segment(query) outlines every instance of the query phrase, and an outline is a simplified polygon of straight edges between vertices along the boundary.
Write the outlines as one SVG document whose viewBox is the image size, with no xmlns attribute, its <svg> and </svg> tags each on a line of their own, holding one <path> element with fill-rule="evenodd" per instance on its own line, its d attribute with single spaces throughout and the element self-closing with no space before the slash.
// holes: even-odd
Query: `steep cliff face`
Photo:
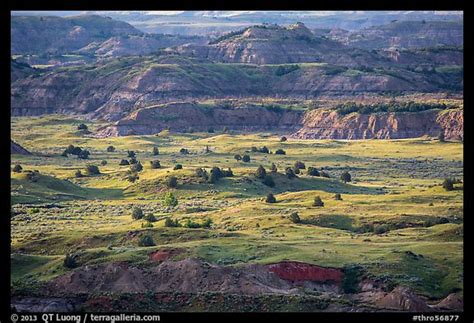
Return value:
<svg viewBox="0 0 474 323">
<path fill-rule="evenodd" d="M 422 112 L 412 113 L 392 113 L 370 114 L 360 114 L 354 113 L 344 116 L 339 115 L 336 111 L 319 109 L 308 112 L 302 119 L 303 127 L 291 136 L 296 138 L 305 139 L 368 139 L 372 138 L 381 139 L 390 139 L 411 138 L 425 136 L 437 137 L 440 132 L 444 132 L 446 138 L 456 140 L 463 139 L 463 114 L 462 110 L 449 110 L 440 112 L 437 110 L 430 110 Z"/>
</svg>

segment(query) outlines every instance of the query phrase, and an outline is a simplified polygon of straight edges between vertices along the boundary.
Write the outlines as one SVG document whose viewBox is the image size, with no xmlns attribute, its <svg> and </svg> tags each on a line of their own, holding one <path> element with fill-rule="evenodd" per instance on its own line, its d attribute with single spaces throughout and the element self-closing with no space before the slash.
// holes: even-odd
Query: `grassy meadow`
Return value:
<svg viewBox="0 0 474 323">
<path fill-rule="evenodd" d="M 163 248 L 174 248 L 182 251 L 175 258 L 197 257 L 213 263 L 236 266 L 248 263 L 272 263 L 286 259 L 333 267 L 360 266 L 367 276 L 381 279 L 391 284 L 408 286 L 430 298 L 439 298 L 463 289 L 463 184 L 459 182 L 451 192 L 440 186 L 445 178 L 463 179 L 463 144 L 459 142 L 442 142 L 426 138 L 395 140 L 302 140 L 290 139 L 281 143 L 279 136 L 270 133 L 244 134 L 229 132 L 174 134 L 163 132 L 157 135 L 117 137 L 99 139 L 76 129 L 80 123 L 85 123 L 92 133 L 103 124 L 57 115 L 13 118 L 11 122 L 11 138 L 34 155 L 11 155 L 12 167 L 19 163 L 24 170 L 20 173 L 11 172 L 12 286 L 18 289 L 30 289 L 65 272 L 63 261 L 66 254 L 75 254 L 80 265 L 96 264 L 112 261 L 127 261 L 146 267 L 150 252 Z M 209 172 L 213 166 L 232 169 L 234 176 L 222 178 L 213 184 L 201 180 L 194 174 L 197 167 L 205 168 Z M 131 182 L 127 179 L 128 166 L 119 166 L 120 161 L 127 158 L 127 150 L 133 150 L 143 167 L 138 180 Z M 165 218 L 170 218 L 182 224 L 189 220 L 199 224 L 210 218 L 213 224 L 208 228 L 165 227 Z M 60 156 L 69 144 L 91 151 L 89 159 L 83 160 L 73 155 Z M 275 187 L 266 186 L 254 174 L 260 164 L 275 181 Z M 132 208 L 140 206 L 145 214 L 153 214 L 157 220 L 150 225 L 146 220 L 133 220 Z M 284 168 L 293 166 L 296 161 L 302 161 L 306 167 L 296 178 L 288 179 Z M 178 205 L 174 207 L 163 206 L 164 195 L 170 191 L 178 198 Z M 156 246 L 142 247 L 138 245 L 139 237 L 148 234 L 153 237 Z M 306 175 L 306 169 L 311 166 L 329 173 L 329 178 Z M 85 170 L 88 164 L 98 165 L 101 175 L 87 175 Z M 352 182 L 342 183 L 339 175 L 346 170 L 352 175 Z M 170 188 L 165 184 L 171 175 L 178 179 L 178 188 Z M 235 154 L 249 154 L 251 159 L 248 163 L 234 159 Z M 260 148 L 266 146 L 273 154 L 251 152 L 252 146 Z M 27 170 L 40 172 L 35 182 L 28 179 Z M 315 196 L 320 196 L 324 203 L 323 207 L 312 206 Z M 265 203 L 267 193 L 274 193 L 277 203 Z M 160 160 L 161 169 L 150 168 L 150 160 Z M 290 215 L 296 211 L 300 218 L 299 224 L 290 220 Z M 277 166 L 277 173 L 269 173 L 272 162 Z M 75 178 L 76 170 L 81 170 L 85 177 Z M 281 148 L 287 153 L 281 156 L 273 152 Z M 188 148 L 189 154 L 181 155 L 180 148 Z M 153 156 L 152 151 L 156 145 L 160 155 Z M 106 152 L 109 145 L 115 146 L 115 152 Z M 335 193 L 341 194 L 342 200 L 335 200 Z M 174 170 L 175 164 L 182 164 L 182 169 Z"/>
</svg>

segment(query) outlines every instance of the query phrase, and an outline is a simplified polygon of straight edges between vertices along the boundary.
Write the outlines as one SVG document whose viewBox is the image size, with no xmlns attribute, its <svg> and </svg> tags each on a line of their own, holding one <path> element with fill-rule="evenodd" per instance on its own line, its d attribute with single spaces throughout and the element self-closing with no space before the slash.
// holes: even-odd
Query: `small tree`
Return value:
<svg viewBox="0 0 474 323">
<path fill-rule="evenodd" d="M 132 217 L 134 220 L 138 220 L 143 218 L 144 214 L 143 215 L 143 210 L 139 207 L 134 207 L 132 211 Z"/>
<path fill-rule="evenodd" d="M 133 151 L 127 151 L 127 156 L 128 158 L 132 158 L 136 157 L 136 153 Z"/>
<path fill-rule="evenodd" d="M 81 148 L 76 146 L 75 148 L 73 145 L 73 148 L 71 152 L 70 153 L 74 155 L 79 156 L 81 154 L 82 150 Z"/>
<path fill-rule="evenodd" d="M 167 178 L 167 180 L 166 185 L 170 188 L 177 188 L 178 186 L 178 184 L 177 177 L 173 176 L 171 176 Z"/>
<path fill-rule="evenodd" d="M 340 178 L 344 183 L 351 182 L 351 176 L 349 172 L 345 171 L 341 174 Z"/>
<path fill-rule="evenodd" d="M 240 154 L 236 154 L 235 156 L 234 154 L 234 158 L 237 162 L 238 161 L 242 160 L 242 158 Z"/>
<path fill-rule="evenodd" d="M 114 152 L 115 151 L 115 147 L 111 145 L 109 146 L 108 146 L 106 150 L 108 151 L 106 152 Z"/>
<path fill-rule="evenodd" d="M 233 177 L 234 173 L 233 175 L 233 172 L 229 166 L 228 170 L 226 170 L 222 169 L 221 172 L 223 177 Z"/>
<path fill-rule="evenodd" d="M 160 161 L 156 160 L 152 160 L 154 161 L 150 161 L 151 168 L 153 169 L 157 169 L 161 168 Z"/>
<path fill-rule="evenodd" d="M 324 206 L 324 202 L 321 200 L 320 196 L 316 196 L 314 199 L 313 206 L 318 207 L 322 207 Z"/>
<path fill-rule="evenodd" d="M 207 181 L 209 176 L 206 170 L 201 168 L 197 168 L 195 172 L 198 177 L 202 178 Z"/>
<path fill-rule="evenodd" d="M 287 155 L 286 154 L 285 150 L 281 149 L 277 149 L 275 152 L 275 154 L 283 155 Z"/>
<path fill-rule="evenodd" d="M 310 166 L 307 170 L 307 174 L 311 176 L 320 176 L 320 175 L 319 171 L 315 168 Z"/>
<path fill-rule="evenodd" d="M 263 146 L 263 147 L 259 149 L 259 152 L 268 154 L 269 153 L 269 149 L 265 146 Z"/>
<path fill-rule="evenodd" d="M 445 136 L 444 131 L 441 131 L 438 136 L 438 140 L 441 142 L 445 142 Z"/>
<path fill-rule="evenodd" d="M 71 144 L 65 149 L 65 152 L 68 154 L 73 154 L 73 150 L 74 152 L 75 146 Z"/>
<path fill-rule="evenodd" d="M 138 242 L 138 245 L 142 247 L 154 246 L 155 244 L 154 240 L 153 240 L 152 236 L 148 235 L 141 236 Z"/>
<path fill-rule="evenodd" d="M 75 173 L 75 177 L 78 178 L 80 178 L 84 176 L 81 171 L 82 170 L 77 170 Z"/>
<path fill-rule="evenodd" d="M 88 159 L 90 154 L 91 153 L 87 150 L 80 150 L 82 151 L 78 154 L 78 158 L 83 159 Z"/>
<path fill-rule="evenodd" d="M 129 164 L 134 165 L 132 164 L 136 164 L 138 162 L 136 158 L 135 157 L 131 157 L 129 161 Z"/>
<path fill-rule="evenodd" d="M 146 214 L 148 215 L 144 216 L 144 220 L 151 223 L 154 222 L 155 222 L 157 221 L 156 217 L 152 214 Z"/>
<path fill-rule="evenodd" d="M 294 212 L 290 214 L 289 218 L 291 222 L 296 223 L 300 223 L 301 221 L 301 220 L 297 212 Z"/>
<path fill-rule="evenodd" d="M 178 201 L 177 199 L 172 192 L 167 192 L 165 196 L 163 201 L 163 205 L 166 207 L 174 207 L 178 205 Z"/>
<path fill-rule="evenodd" d="M 442 186 L 446 191 L 450 191 L 454 190 L 454 187 L 455 179 L 447 178 L 443 181 Z"/>
<path fill-rule="evenodd" d="M 136 173 L 142 171 L 143 169 L 143 168 L 142 164 L 138 161 L 138 162 L 130 167 L 131 171 Z"/>
<path fill-rule="evenodd" d="M 284 142 L 287 141 L 287 137 L 283 136 L 280 138 L 280 142 Z"/>
<path fill-rule="evenodd" d="M 285 173 L 288 179 L 292 179 L 296 177 L 296 175 L 292 168 L 291 167 L 288 167 L 285 169 Z"/>
<path fill-rule="evenodd" d="M 23 169 L 21 165 L 20 164 L 16 164 L 13 168 L 13 172 L 17 173 L 21 173 Z"/>
<path fill-rule="evenodd" d="M 119 164 L 121 166 L 129 165 L 130 164 L 128 160 L 122 159 Z"/>
<path fill-rule="evenodd" d="M 180 151 L 181 154 L 185 155 L 189 154 L 189 153 L 188 149 L 184 148 L 181 148 Z"/>
<path fill-rule="evenodd" d="M 270 187 L 274 187 L 275 185 L 275 183 L 272 177 L 273 176 L 265 175 L 264 179 L 263 180 L 263 184 Z"/>
<path fill-rule="evenodd" d="M 170 218 L 166 218 L 164 224 L 165 227 L 179 227 L 180 225 L 177 219 L 173 220 Z"/>
<path fill-rule="evenodd" d="M 251 161 L 249 160 L 251 160 L 249 155 L 243 155 L 242 157 L 242 161 L 247 163 Z"/>
<path fill-rule="evenodd" d="M 343 200 L 341 194 L 340 193 L 336 193 L 334 197 L 336 201 L 337 200 Z"/>
<path fill-rule="evenodd" d="M 86 125 L 82 123 L 83 124 L 78 125 L 77 129 L 80 130 L 88 130 L 88 129 L 87 125 Z"/>
<path fill-rule="evenodd" d="M 272 193 L 268 193 L 265 201 L 267 203 L 276 203 L 276 199 L 274 195 Z"/>
<path fill-rule="evenodd" d="M 251 148 L 251 152 L 258 152 L 258 151 L 257 147 L 253 146 Z"/>
<path fill-rule="evenodd" d="M 153 151 L 152 152 L 153 156 L 155 156 L 159 155 L 159 151 L 158 147 L 154 146 L 156 147 L 153 147 Z"/>
<path fill-rule="evenodd" d="M 103 166 L 107 165 L 107 161 L 106 160 L 102 160 L 101 163 L 102 167 Z"/>
<path fill-rule="evenodd" d="M 294 165 L 294 169 L 304 169 L 306 168 L 304 163 L 300 161 L 296 161 Z"/>
<path fill-rule="evenodd" d="M 276 165 L 273 163 L 272 164 L 270 168 L 270 171 L 273 173 L 277 173 L 278 170 Z"/>
<path fill-rule="evenodd" d="M 264 167 L 261 164 L 257 169 L 255 176 L 260 179 L 264 179 L 266 175 L 266 171 Z"/>
<path fill-rule="evenodd" d="M 176 170 L 182 169 L 183 168 L 181 164 L 176 164 L 173 169 Z"/>
<path fill-rule="evenodd" d="M 75 258 L 75 256 L 68 254 L 64 257 L 63 264 L 64 267 L 72 269 L 72 268 L 76 268 L 78 264 Z"/>
<path fill-rule="evenodd" d="M 91 175 L 96 175 L 100 174 L 100 171 L 98 166 L 94 165 L 87 165 L 87 168 L 86 169 L 88 174 Z"/>
</svg>

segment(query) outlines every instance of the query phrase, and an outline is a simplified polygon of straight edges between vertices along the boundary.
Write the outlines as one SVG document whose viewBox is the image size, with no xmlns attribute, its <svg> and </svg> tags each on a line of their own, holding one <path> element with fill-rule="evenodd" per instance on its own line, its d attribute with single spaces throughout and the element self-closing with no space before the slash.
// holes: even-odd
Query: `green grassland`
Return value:
<svg viewBox="0 0 474 323">
<path fill-rule="evenodd" d="M 291 140 L 280 142 L 280 137 L 267 133 L 252 134 L 224 133 L 163 134 L 152 136 L 133 136 L 98 139 L 77 131 L 77 125 L 84 122 L 92 132 L 102 124 L 61 116 L 52 116 L 13 118 L 11 122 L 12 139 L 34 154 L 30 156 L 11 155 L 12 165 L 21 164 L 24 172 L 11 174 L 12 222 L 12 284 L 19 289 L 24 288 L 24 281 L 46 281 L 65 272 L 62 261 L 66 253 L 75 253 L 80 265 L 122 260 L 146 266 L 149 253 L 164 247 L 181 249 L 180 257 L 198 257 L 214 263 L 237 266 L 248 263 L 270 263 L 287 259 L 334 267 L 360 265 L 368 275 L 393 283 L 412 287 L 418 292 L 432 298 L 441 298 L 454 291 L 462 290 L 463 276 L 463 184 L 456 184 L 454 191 L 445 191 L 440 185 L 446 177 L 463 178 L 463 143 L 423 139 L 389 140 Z M 308 176 L 305 171 L 293 180 L 284 175 L 285 168 L 293 165 L 296 160 L 330 173 L 330 178 Z M 232 169 L 235 176 L 221 179 L 215 184 L 203 182 L 195 174 L 195 169 L 201 167 L 209 170 L 214 166 Z M 127 150 L 134 150 L 144 167 L 135 183 L 126 180 L 129 166 L 119 166 L 120 159 L 127 159 Z M 269 171 L 272 162 L 278 167 L 278 174 L 272 174 L 276 185 L 271 189 L 253 175 L 260 164 Z M 209 217 L 213 223 L 210 228 L 164 227 L 164 220 L 169 217 L 183 223 L 188 219 L 200 223 Z M 143 220 L 133 220 L 131 216 L 133 206 L 140 206 L 146 214 L 154 214 L 157 220 L 151 228 L 142 228 Z M 70 144 L 90 150 L 89 160 L 78 159 L 74 156 L 62 157 L 61 153 Z M 81 170 L 84 174 L 87 164 L 98 165 L 102 174 L 75 178 L 74 171 Z M 165 194 L 171 190 L 180 201 L 175 208 L 165 207 L 162 202 Z M 151 234 L 157 246 L 139 248 L 137 239 L 146 234 Z M 266 146 L 273 152 L 280 148 L 286 150 L 286 155 L 250 152 L 252 147 Z M 38 170 L 40 175 L 36 183 L 27 179 L 26 170 Z M 178 177 L 178 187 L 171 189 L 164 184 L 169 176 Z M 252 159 L 249 163 L 234 160 L 233 155 L 248 153 Z M 353 180 L 349 183 L 340 182 L 339 177 L 343 171 L 349 171 Z M 318 194 L 324 202 L 324 207 L 313 207 L 312 202 Z M 294 223 L 288 218 L 292 212 L 298 212 L 302 222 Z M 271 191 L 278 203 L 265 203 L 265 197 Z M 161 169 L 151 169 L 149 161 L 160 160 Z M 153 146 L 159 147 L 160 155 L 152 156 Z M 182 147 L 190 150 L 188 155 L 179 154 Z M 334 200 L 335 193 L 342 194 L 342 201 Z M 105 151 L 110 144 L 116 148 L 115 152 Z M 176 163 L 182 164 L 183 169 L 173 170 Z M 101 160 L 106 160 L 108 165 L 100 166 Z"/>
</svg>

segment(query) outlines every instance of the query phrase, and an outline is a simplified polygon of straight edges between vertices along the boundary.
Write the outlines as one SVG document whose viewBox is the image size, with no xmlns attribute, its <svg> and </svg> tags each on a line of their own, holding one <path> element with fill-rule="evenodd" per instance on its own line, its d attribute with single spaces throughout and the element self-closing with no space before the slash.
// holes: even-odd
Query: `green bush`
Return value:
<svg viewBox="0 0 474 323">
<path fill-rule="evenodd" d="M 130 170 L 135 173 L 137 173 L 143 170 L 143 166 L 142 165 L 139 161 L 135 164 L 131 165 Z"/>
<path fill-rule="evenodd" d="M 237 154 L 235 156 L 234 154 L 234 159 L 238 161 L 242 160 L 242 159 L 241 155 Z"/>
<path fill-rule="evenodd" d="M 17 164 L 13 167 L 13 172 L 17 173 L 21 173 L 23 169 L 21 165 Z"/>
<path fill-rule="evenodd" d="M 334 197 L 336 201 L 337 200 L 342 200 L 342 197 L 340 193 L 336 193 Z"/>
<path fill-rule="evenodd" d="M 134 220 L 138 220 L 143 218 L 144 215 L 142 209 L 139 207 L 134 207 L 132 211 L 132 217 Z"/>
<path fill-rule="evenodd" d="M 282 149 L 277 149 L 275 152 L 275 154 L 284 155 L 286 155 L 286 152 Z"/>
<path fill-rule="evenodd" d="M 345 171 L 341 174 L 340 178 L 342 182 L 343 181 L 344 183 L 351 182 L 351 176 L 349 172 Z"/>
<path fill-rule="evenodd" d="M 249 155 L 243 155 L 242 157 L 242 161 L 248 163 L 246 162 L 250 162 L 250 160 L 251 160 Z"/>
<path fill-rule="evenodd" d="M 315 168 L 310 166 L 307 170 L 307 174 L 310 176 L 320 176 L 320 175 L 319 171 Z"/>
<path fill-rule="evenodd" d="M 276 199 L 274 195 L 272 193 L 268 193 L 266 198 L 265 201 L 267 203 L 276 203 Z"/>
<path fill-rule="evenodd" d="M 78 178 L 80 178 L 84 176 L 80 170 L 77 170 L 75 173 L 75 177 Z"/>
<path fill-rule="evenodd" d="M 283 136 L 280 138 L 280 142 L 284 142 L 287 141 L 287 137 Z"/>
<path fill-rule="evenodd" d="M 144 220 L 148 222 L 155 222 L 157 221 L 156 217 L 152 214 L 146 214 L 148 215 L 144 216 Z"/>
<path fill-rule="evenodd" d="M 91 175 L 95 175 L 100 174 L 100 171 L 98 166 L 94 165 L 87 165 L 87 168 L 86 169 L 88 174 Z"/>
<path fill-rule="evenodd" d="M 306 167 L 304 163 L 300 161 L 296 161 L 294 164 L 294 168 L 295 170 L 298 169 L 305 169 Z"/>
<path fill-rule="evenodd" d="M 320 197 L 321 196 L 316 196 L 314 199 L 313 206 L 318 207 L 323 207 L 324 205 L 324 203 Z"/>
<path fill-rule="evenodd" d="M 77 129 L 80 130 L 88 130 L 88 129 L 87 125 L 86 125 L 82 123 L 83 124 L 78 125 Z"/>
<path fill-rule="evenodd" d="M 300 223 L 301 221 L 301 220 L 297 212 L 292 212 L 294 213 L 291 213 L 289 217 L 290 221 L 292 221 L 294 223 Z"/>
<path fill-rule="evenodd" d="M 124 159 L 122 159 L 119 164 L 121 166 L 130 165 L 129 161 Z"/>
<path fill-rule="evenodd" d="M 266 175 L 266 171 L 264 167 L 261 164 L 257 169 L 255 175 L 256 177 L 260 179 L 264 179 Z"/>
<path fill-rule="evenodd" d="M 359 266 L 353 265 L 348 265 L 343 268 L 343 274 L 344 272 L 343 280 L 341 286 L 345 294 L 351 294 L 359 292 L 359 283 L 361 279 L 362 273 L 361 269 Z"/>
<path fill-rule="evenodd" d="M 151 235 L 145 235 L 141 237 L 140 238 L 138 242 L 138 246 L 144 247 L 153 246 L 155 245 L 155 243 Z"/>
<path fill-rule="evenodd" d="M 189 154 L 189 153 L 188 149 L 184 148 L 181 148 L 179 152 L 181 152 L 179 153 L 185 155 Z"/>
<path fill-rule="evenodd" d="M 132 158 L 136 157 L 136 153 L 133 151 L 127 151 L 127 156 L 128 158 Z"/>
<path fill-rule="evenodd" d="M 157 169 L 161 168 L 161 166 L 160 161 L 156 160 L 152 160 L 154 161 L 150 161 L 150 165 L 152 169 Z"/>
<path fill-rule="evenodd" d="M 382 225 L 378 225 L 374 227 L 374 233 L 380 235 L 378 234 L 382 234 L 385 233 L 389 231 L 389 226 L 386 224 L 380 224 Z"/>
<path fill-rule="evenodd" d="M 63 266 L 70 269 L 75 268 L 78 266 L 76 259 L 76 257 L 72 255 L 68 254 L 67 254 L 64 259 L 63 262 Z"/>
<path fill-rule="evenodd" d="M 178 201 L 174 194 L 171 192 L 167 192 L 163 200 L 163 205 L 166 207 L 174 207 L 178 205 Z"/>
<path fill-rule="evenodd" d="M 270 168 L 270 171 L 273 173 L 277 173 L 278 170 L 276 165 L 273 163 L 272 164 Z"/>
<path fill-rule="evenodd" d="M 153 151 L 152 152 L 153 156 L 155 156 L 159 155 L 159 151 L 158 147 L 154 146 L 156 147 L 153 147 Z"/>
<path fill-rule="evenodd" d="M 294 171 L 291 167 L 287 167 L 285 170 L 285 173 L 288 179 L 292 179 L 297 177 Z"/>
<path fill-rule="evenodd" d="M 108 151 L 106 152 L 114 152 L 115 151 L 115 147 L 113 146 L 108 146 L 106 150 Z"/>
<path fill-rule="evenodd" d="M 177 188 L 178 186 L 178 182 L 176 177 L 175 176 L 171 176 L 167 178 L 167 180 L 166 185 L 170 188 Z"/>
<path fill-rule="evenodd" d="M 442 186 L 446 191 L 450 191 L 454 190 L 454 184 L 456 181 L 455 179 L 451 178 L 447 178 L 443 181 Z"/>
<path fill-rule="evenodd" d="M 107 161 L 106 160 L 102 160 L 101 163 L 102 167 L 103 166 L 107 165 Z"/>
<path fill-rule="evenodd" d="M 165 227 L 179 227 L 181 226 L 178 221 L 177 219 L 173 220 L 170 218 L 166 218 L 164 224 Z"/>
<path fill-rule="evenodd" d="M 174 170 L 179 170 L 183 168 L 181 164 L 176 164 L 173 169 Z"/>
</svg>

